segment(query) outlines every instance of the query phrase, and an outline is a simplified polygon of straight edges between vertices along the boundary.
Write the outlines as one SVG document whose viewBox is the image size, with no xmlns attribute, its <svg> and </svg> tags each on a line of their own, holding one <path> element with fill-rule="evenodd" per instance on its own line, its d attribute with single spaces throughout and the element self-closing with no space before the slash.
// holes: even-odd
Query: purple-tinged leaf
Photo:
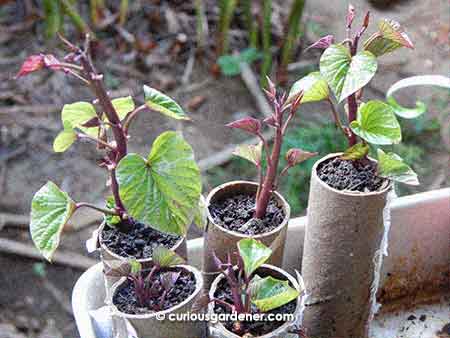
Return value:
<svg viewBox="0 0 450 338">
<path fill-rule="evenodd" d="M 32 55 L 27 58 L 22 65 L 18 73 L 15 77 L 15 78 L 19 78 L 19 77 L 28 75 L 30 73 L 40 70 L 45 67 L 44 61 L 44 57 L 43 53 L 38 55 Z"/>
<path fill-rule="evenodd" d="M 321 38 L 317 41 L 305 49 L 305 51 L 309 50 L 310 49 L 326 49 L 334 43 L 334 36 L 332 35 L 328 35 Z"/>
<path fill-rule="evenodd" d="M 181 272 L 165 272 L 160 278 L 161 284 L 163 288 L 167 291 L 171 290 L 175 285 L 179 278 L 181 274 Z"/>
<path fill-rule="evenodd" d="M 286 154 L 286 159 L 290 167 L 294 166 L 303 162 L 313 157 L 318 155 L 318 153 L 316 152 L 311 152 L 296 148 L 292 148 L 291 150 L 290 148 Z"/>
<path fill-rule="evenodd" d="M 226 125 L 227 127 L 244 130 L 245 131 L 251 134 L 256 135 L 260 133 L 261 129 L 261 123 L 260 121 L 256 119 L 251 117 L 247 117 L 230 123 Z"/>
<path fill-rule="evenodd" d="M 365 16 L 364 19 L 363 23 L 363 27 L 366 28 L 369 26 L 370 20 L 370 11 L 368 11 Z"/>
<path fill-rule="evenodd" d="M 348 9 L 346 20 L 346 24 L 347 28 L 349 28 L 351 27 L 355 17 L 355 9 L 353 5 L 351 4 L 349 4 Z"/>
<path fill-rule="evenodd" d="M 219 259 L 214 251 L 213 250 L 212 254 L 214 265 L 216 266 L 217 270 L 221 270 L 222 268 L 223 262 Z"/>
</svg>

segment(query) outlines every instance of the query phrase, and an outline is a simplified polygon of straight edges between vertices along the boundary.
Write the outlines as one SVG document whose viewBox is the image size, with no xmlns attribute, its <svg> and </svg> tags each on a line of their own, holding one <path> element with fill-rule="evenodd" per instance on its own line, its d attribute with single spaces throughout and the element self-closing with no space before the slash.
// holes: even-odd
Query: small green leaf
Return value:
<svg viewBox="0 0 450 338">
<path fill-rule="evenodd" d="M 391 106 L 381 101 L 373 100 L 359 106 L 357 120 L 352 122 L 350 126 L 353 132 L 365 140 L 370 143 L 381 145 L 395 144 L 401 142 L 401 129 Z"/>
<path fill-rule="evenodd" d="M 240 52 L 239 56 L 239 60 L 246 63 L 251 64 L 256 61 L 262 58 L 262 53 L 256 49 L 254 48 L 247 48 Z"/>
<path fill-rule="evenodd" d="M 377 61 L 374 55 L 367 51 L 361 52 L 352 57 L 347 49 L 342 45 L 331 45 L 322 55 L 320 62 L 320 73 L 330 86 L 339 102 L 340 102 L 366 85 L 372 78 L 375 74 L 377 69 Z"/>
<path fill-rule="evenodd" d="M 385 54 L 390 53 L 402 47 L 413 48 L 414 47 L 410 39 L 405 32 L 402 26 L 397 22 L 393 20 L 383 19 L 378 24 L 379 31 L 373 34 L 364 44 L 364 49 L 372 53 L 378 57 Z"/>
<path fill-rule="evenodd" d="M 248 145 L 244 144 L 237 147 L 233 153 L 233 155 L 238 156 L 247 160 L 253 163 L 257 166 L 261 165 L 262 146 L 263 146 L 262 142 L 261 142 L 256 145 Z"/>
<path fill-rule="evenodd" d="M 59 133 L 55 139 L 53 144 L 53 148 L 55 152 L 63 152 L 67 150 L 74 142 L 77 138 L 77 137 L 76 133 L 72 130 L 64 130 Z"/>
<path fill-rule="evenodd" d="M 123 120 L 127 114 L 135 109 L 135 105 L 132 97 L 130 96 L 126 96 L 128 97 L 123 97 L 114 99 L 112 100 L 112 104 L 119 116 L 120 120 Z"/>
<path fill-rule="evenodd" d="M 326 99 L 329 95 L 329 88 L 327 83 L 325 79 L 321 76 L 320 72 L 312 72 L 305 77 L 295 82 L 292 87 L 289 94 L 287 102 L 291 102 L 302 90 L 303 92 L 303 97 L 301 101 L 303 103 L 320 101 Z"/>
<path fill-rule="evenodd" d="M 194 216 L 193 222 L 199 229 L 204 230 L 206 227 L 208 221 L 207 216 L 207 207 L 205 198 L 201 195 L 200 194 L 199 204 Z"/>
<path fill-rule="evenodd" d="M 253 272 L 254 272 L 263 264 L 268 260 L 272 253 L 272 250 L 259 241 L 251 238 L 246 238 L 238 241 L 238 247 L 239 253 L 243 260 L 244 264 L 244 269 L 247 277 L 250 277 Z"/>
<path fill-rule="evenodd" d="M 257 283 L 257 287 L 255 287 L 256 292 L 254 292 L 251 298 L 253 305 L 254 303 L 261 312 L 266 312 L 280 307 L 294 300 L 299 296 L 299 291 L 290 286 L 288 281 L 279 280 L 269 276 L 252 282 L 252 283 Z"/>
<path fill-rule="evenodd" d="M 416 108 L 409 108 L 403 107 L 394 99 L 393 95 L 398 91 L 407 88 L 417 86 L 433 86 L 445 88 L 450 90 L 450 78 L 445 76 L 439 75 L 422 75 L 420 76 L 415 76 L 406 78 L 401 80 L 397 82 L 389 88 L 386 94 L 387 102 L 393 107 L 395 114 L 401 117 L 409 119 L 415 118 L 421 115 L 426 112 L 426 106 L 423 102 L 419 101 L 416 102 Z"/>
<path fill-rule="evenodd" d="M 47 182 L 34 196 L 32 201 L 30 223 L 30 231 L 32 239 L 34 243 L 40 252 L 47 260 L 51 261 L 52 256 L 59 244 L 62 231 L 65 225 L 77 207 L 70 197 L 66 193 L 62 191 L 52 182 Z"/>
<path fill-rule="evenodd" d="M 129 259 L 128 262 L 130 266 L 130 273 L 133 274 L 137 274 L 141 272 L 142 268 L 142 266 L 140 262 L 135 259 Z"/>
<path fill-rule="evenodd" d="M 369 150 L 369 146 L 366 144 L 360 143 L 358 143 L 353 146 L 347 149 L 341 157 L 341 159 L 346 160 L 357 160 L 362 158 L 367 155 Z"/>
<path fill-rule="evenodd" d="M 120 161 L 116 171 L 121 199 L 130 215 L 140 221 L 161 231 L 183 235 L 187 232 L 187 227 L 191 222 L 198 204 L 201 191 L 201 184 L 200 171 L 194 159 L 193 151 L 190 145 L 185 141 L 181 135 L 175 132 L 170 131 L 161 134 L 154 142 L 147 160 L 136 154 L 129 154 Z"/>
<path fill-rule="evenodd" d="M 381 149 L 377 149 L 378 159 L 378 175 L 381 177 L 387 178 L 403 183 L 411 185 L 419 185 L 419 181 L 416 173 L 405 163 L 401 157 L 394 153 L 386 153 Z"/>
<path fill-rule="evenodd" d="M 152 259 L 154 263 L 160 266 L 161 267 L 168 267 L 176 265 L 182 264 L 185 262 L 183 258 L 178 255 L 173 251 L 162 246 L 157 246 L 153 251 Z"/>
<path fill-rule="evenodd" d="M 237 56 L 229 55 L 223 55 L 218 58 L 217 63 L 219 66 L 223 75 L 230 76 L 234 76 L 239 75 L 241 71 L 240 68 L 240 61 L 238 57 Z"/>
<path fill-rule="evenodd" d="M 89 135 L 97 138 L 98 132 L 98 127 L 89 127 L 91 128 L 83 127 L 82 125 L 97 116 L 95 109 L 93 105 L 87 102 L 74 102 L 76 103 L 68 104 L 64 105 L 61 115 L 63 124 L 65 129 L 74 129 L 76 128 Z"/>
<path fill-rule="evenodd" d="M 121 222 L 121 218 L 118 216 L 108 214 L 106 215 L 105 216 L 107 225 L 113 226 L 118 224 Z M 111 210 L 114 210 L 116 207 L 114 197 L 111 195 L 106 198 L 106 207 Z"/>
<path fill-rule="evenodd" d="M 180 119 L 189 120 L 189 117 L 187 117 L 181 106 L 168 96 L 157 90 L 148 86 L 144 85 L 144 90 L 145 102 L 147 106 L 151 109 L 159 112 L 169 117 L 180 120 Z"/>
<path fill-rule="evenodd" d="M 62 23 L 62 19 L 63 15 L 61 11 L 60 5 L 58 0 L 44 0 L 42 1 L 45 23 L 45 34 L 47 38 L 51 38 L 55 36 L 56 33 L 60 30 Z"/>
</svg>

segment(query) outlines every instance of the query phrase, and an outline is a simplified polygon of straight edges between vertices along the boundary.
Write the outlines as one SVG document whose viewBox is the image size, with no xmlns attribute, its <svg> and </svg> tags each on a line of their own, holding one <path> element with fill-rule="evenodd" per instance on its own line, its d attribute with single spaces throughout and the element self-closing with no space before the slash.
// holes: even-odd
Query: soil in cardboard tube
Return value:
<svg viewBox="0 0 450 338">
<path fill-rule="evenodd" d="M 240 336 L 247 334 L 257 337 L 267 334 L 275 330 L 284 324 L 286 321 L 246 321 L 237 323 L 230 321 L 222 322 L 226 329 Z M 233 304 L 232 294 L 227 281 L 223 278 L 218 285 L 214 295 L 216 298 L 227 302 Z M 296 312 L 297 300 L 294 300 L 276 309 L 266 312 L 268 314 L 288 314 Z M 230 313 L 230 310 L 221 305 L 217 304 L 214 309 L 215 313 L 219 314 L 224 313 Z M 259 313 L 258 309 L 252 304 L 252 313 Z M 240 332 L 236 329 L 242 330 Z"/>
<path fill-rule="evenodd" d="M 194 293 L 196 286 L 196 281 L 193 273 L 184 269 L 171 268 L 169 269 L 158 271 L 149 285 L 155 285 L 155 292 L 152 296 L 148 298 L 146 306 L 141 306 L 138 302 L 135 291 L 134 284 L 130 281 L 128 281 L 117 290 L 113 297 L 113 302 L 120 312 L 131 314 L 147 314 L 167 310 L 181 303 Z M 181 273 L 175 285 L 166 295 L 163 300 L 162 296 L 165 291 L 159 282 L 162 274 L 167 273 L 169 271 L 179 271 Z M 148 271 L 142 276 L 145 278 L 149 272 Z"/>
<path fill-rule="evenodd" d="M 104 228 L 102 232 L 102 244 L 106 245 L 106 247 L 116 254 L 123 257 L 133 257 L 137 259 L 142 259 L 151 258 L 153 253 L 154 248 L 161 245 L 169 249 L 174 247 L 181 238 L 180 236 L 160 232 L 142 223 L 133 220 L 129 231 L 125 232 L 121 230 L 119 226 L 115 227 L 107 225 Z"/>
<path fill-rule="evenodd" d="M 317 169 L 318 177 L 329 186 L 338 190 L 344 190 L 366 192 L 371 192 L 380 190 L 385 187 L 388 181 L 386 179 L 378 177 L 376 174 L 376 164 L 370 161 L 356 160 L 358 161 L 345 160 L 338 157 L 327 160 L 320 164 Z"/>
<path fill-rule="evenodd" d="M 278 227 L 283 221 L 285 217 L 283 209 L 277 205 L 276 200 L 272 197 L 269 203 L 266 214 L 262 220 L 253 218 L 255 210 L 256 204 L 254 195 L 240 194 L 210 203 L 209 209 L 210 213 L 213 218 L 215 223 L 226 229 L 248 235 L 255 235 L 269 232 Z"/>
</svg>

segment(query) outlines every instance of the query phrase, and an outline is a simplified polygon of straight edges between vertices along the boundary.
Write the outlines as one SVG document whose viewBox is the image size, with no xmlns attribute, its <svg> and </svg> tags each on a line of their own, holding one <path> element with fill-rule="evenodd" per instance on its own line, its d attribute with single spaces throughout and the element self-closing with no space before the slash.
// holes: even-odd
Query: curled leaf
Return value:
<svg viewBox="0 0 450 338">
<path fill-rule="evenodd" d="M 381 177 L 387 178 L 403 183 L 411 185 L 419 185 L 419 181 L 416 173 L 405 163 L 401 157 L 394 153 L 386 153 L 381 149 L 377 149 L 378 159 L 378 175 Z"/>
<path fill-rule="evenodd" d="M 241 145 L 237 147 L 233 153 L 233 155 L 235 155 L 243 158 L 255 164 L 256 166 L 260 166 L 261 164 L 262 149 L 263 145 L 262 142 L 261 142 L 256 145 Z"/>
<path fill-rule="evenodd" d="M 310 49 L 325 49 L 327 48 L 334 43 L 334 36 L 332 35 L 328 35 L 321 38 L 311 45 L 304 50 L 306 51 Z"/>
<path fill-rule="evenodd" d="M 18 73 L 15 77 L 16 78 L 27 75 L 30 73 L 37 71 L 45 67 L 44 61 L 44 57 L 43 53 L 38 55 L 32 55 L 27 58 L 22 65 Z"/>
<path fill-rule="evenodd" d="M 227 127 L 244 130 L 245 131 L 251 134 L 256 135 L 260 133 L 261 129 L 261 122 L 258 120 L 254 118 L 250 117 L 247 117 L 230 123 L 226 125 Z"/>
<path fill-rule="evenodd" d="M 311 152 L 296 148 L 292 148 L 287 151 L 286 155 L 286 159 L 290 167 L 294 166 L 303 162 L 313 157 L 318 155 L 318 153 L 316 152 Z"/>
<path fill-rule="evenodd" d="M 341 159 L 346 160 L 357 160 L 362 158 L 367 155 L 369 150 L 369 146 L 366 144 L 360 143 L 358 143 L 353 146 L 347 149 L 341 157 Z"/>
<path fill-rule="evenodd" d="M 414 46 L 408 35 L 406 33 L 401 25 L 397 22 L 393 20 L 383 19 L 378 25 L 379 31 L 373 34 L 364 44 L 364 49 L 371 52 L 377 57 L 385 54 L 390 53 L 401 47 L 406 47 L 412 49 L 414 48 Z"/>
</svg>

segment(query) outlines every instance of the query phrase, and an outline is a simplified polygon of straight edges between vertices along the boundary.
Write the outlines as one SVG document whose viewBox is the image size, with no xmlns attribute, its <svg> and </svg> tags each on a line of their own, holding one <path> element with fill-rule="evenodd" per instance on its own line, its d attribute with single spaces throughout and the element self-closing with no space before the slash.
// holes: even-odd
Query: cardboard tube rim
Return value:
<svg viewBox="0 0 450 338">
<path fill-rule="evenodd" d="M 192 266 L 188 265 L 175 265 L 174 268 L 182 268 L 188 271 L 193 273 L 196 281 L 196 287 L 193 293 L 187 298 L 182 302 L 166 310 L 145 314 L 141 314 L 137 315 L 133 314 L 129 314 L 122 312 L 113 304 L 111 305 L 114 309 L 115 315 L 119 316 L 123 318 L 132 319 L 153 319 L 160 315 L 165 315 L 174 312 L 190 303 L 200 293 L 203 288 L 203 277 L 200 271 L 196 268 Z M 116 292 L 121 285 L 127 281 L 126 280 L 117 283 L 112 287 L 111 294 L 111 300 L 113 299 Z"/>
<path fill-rule="evenodd" d="M 128 257 L 118 255 L 108 248 L 102 241 L 102 236 L 103 230 L 106 225 L 106 220 L 104 220 L 101 224 L 98 229 L 99 233 L 99 241 L 101 249 L 103 250 L 109 255 L 113 257 L 118 260 L 127 261 Z M 181 246 L 186 239 L 187 238 L 183 235 L 180 239 L 173 247 L 169 248 L 170 250 L 175 251 Z M 143 258 L 138 259 L 136 260 L 140 263 L 149 263 L 153 261 L 151 256 L 150 258 Z"/>
<path fill-rule="evenodd" d="M 340 190 L 330 187 L 327 183 L 323 182 L 317 174 L 317 169 L 320 164 L 327 160 L 343 155 L 343 152 L 337 153 L 332 153 L 325 156 L 315 162 L 312 168 L 312 174 L 317 180 L 320 185 L 328 190 L 340 195 L 353 196 L 355 197 L 360 196 L 369 196 L 382 195 L 391 189 L 393 185 L 393 180 L 387 179 L 389 183 L 381 190 L 369 192 L 352 191 L 346 190 Z M 377 161 L 369 157 L 370 160 L 374 162 L 378 162 Z"/>
<path fill-rule="evenodd" d="M 285 277 L 292 284 L 295 289 L 300 292 L 299 296 L 297 298 L 297 302 L 295 310 L 293 314 L 297 316 L 298 311 L 300 311 L 302 306 L 301 299 L 304 295 L 304 289 L 302 290 L 297 280 L 287 272 L 280 268 L 273 265 L 267 264 L 262 264 L 259 269 L 263 269 L 272 270 L 281 275 Z M 275 334 L 281 334 L 293 324 L 290 322 L 286 322 L 275 330 L 262 336 L 258 336 L 257 338 L 271 338 Z M 225 277 L 221 274 L 216 277 L 212 283 L 209 291 L 209 295 L 210 299 L 214 298 L 214 294 L 217 288 L 218 283 Z M 225 327 L 221 322 L 217 322 L 215 325 L 218 329 L 223 331 L 229 338 L 239 338 L 241 337 L 229 331 Z M 214 311 L 214 305 L 212 301 L 208 306 L 208 311 L 210 312 Z"/>
<path fill-rule="evenodd" d="M 240 180 L 230 181 L 220 185 L 215 188 L 211 190 L 206 199 L 206 205 L 207 215 L 208 221 L 218 228 L 223 232 L 239 238 L 250 238 L 258 239 L 273 235 L 281 231 L 281 229 L 287 225 L 290 219 L 290 214 L 291 212 L 289 203 L 285 199 L 279 192 L 273 190 L 273 193 L 276 197 L 281 203 L 285 216 L 282 223 L 271 231 L 255 235 L 250 235 L 226 229 L 215 222 L 209 210 L 209 206 L 215 195 L 221 190 L 231 185 L 247 185 L 258 186 L 258 183 L 250 181 Z"/>
</svg>

